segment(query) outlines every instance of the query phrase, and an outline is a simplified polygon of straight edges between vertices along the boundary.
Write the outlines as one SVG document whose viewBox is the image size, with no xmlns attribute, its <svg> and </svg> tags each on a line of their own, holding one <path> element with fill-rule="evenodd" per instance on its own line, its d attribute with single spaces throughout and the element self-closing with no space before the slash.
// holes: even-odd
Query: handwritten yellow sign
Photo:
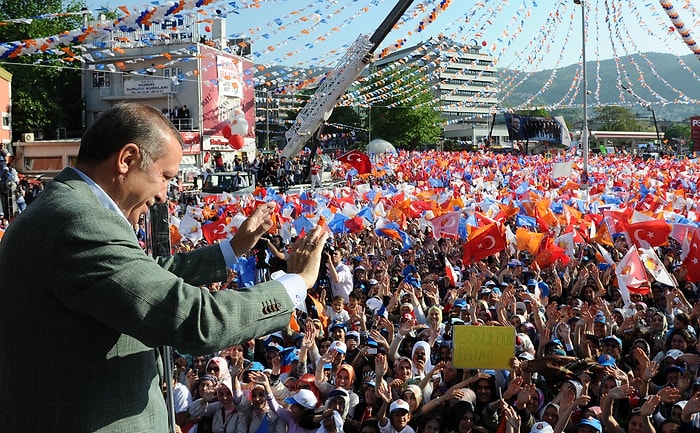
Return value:
<svg viewBox="0 0 700 433">
<path fill-rule="evenodd" d="M 454 326 L 453 364 L 457 368 L 463 368 L 510 369 L 509 361 L 515 356 L 515 331 L 514 327 L 498 326 L 460 326 Z"/>
</svg>

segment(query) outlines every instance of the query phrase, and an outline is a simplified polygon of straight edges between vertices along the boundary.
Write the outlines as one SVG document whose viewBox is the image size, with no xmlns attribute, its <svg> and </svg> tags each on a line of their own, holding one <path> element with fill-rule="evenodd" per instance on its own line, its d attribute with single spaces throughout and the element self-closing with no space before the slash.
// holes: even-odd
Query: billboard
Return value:
<svg viewBox="0 0 700 433">
<path fill-rule="evenodd" d="M 693 151 L 700 151 L 700 116 L 694 116 L 690 118 L 691 124 L 691 138 L 693 141 Z"/>
<path fill-rule="evenodd" d="M 221 131 L 216 131 L 218 124 L 232 117 L 234 110 L 241 109 L 244 113 L 249 126 L 245 137 L 255 138 L 255 103 L 252 71 L 254 71 L 254 64 L 249 60 L 205 46 L 201 46 L 201 79 L 202 87 L 201 91 L 202 99 L 203 132 L 205 136 L 219 137 L 226 142 Z"/>
<path fill-rule="evenodd" d="M 562 144 L 570 146 L 571 142 L 568 129 L 562 117 L 545 117 L 527 116 L 509 113 L 503 113 L 508 132 L 510 141 L 544 141 Z"/>
</svg>

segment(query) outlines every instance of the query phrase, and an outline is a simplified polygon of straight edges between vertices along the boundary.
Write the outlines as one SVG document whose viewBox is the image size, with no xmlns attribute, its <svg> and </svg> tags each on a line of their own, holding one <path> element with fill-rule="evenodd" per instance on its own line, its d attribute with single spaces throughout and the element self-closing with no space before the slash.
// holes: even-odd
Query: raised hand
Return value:
<svg viewBox="0 0 700 433">
<path fill-rule="evenodd" d="M 317 279 L 321 260 L 321 256 L 328 234 L 321 226 L 317 226 L 293 245 L 287 261 L 287 269 L 289 273 L 295 273 L 301 276 L 309 289 L 313 287 Z"/>
<path fill-rule="evenodd" d="M 252 213 L 241 225 L 231 240 L 230 244 L 235 254 L 239 257 L 247 252 L 254 247 L 262 235 L 269 231 L 273 224 L 272 219 L 272 214 L 276 206 L 276 202 L 268 202 L 258 206 Z"/>
</svg>

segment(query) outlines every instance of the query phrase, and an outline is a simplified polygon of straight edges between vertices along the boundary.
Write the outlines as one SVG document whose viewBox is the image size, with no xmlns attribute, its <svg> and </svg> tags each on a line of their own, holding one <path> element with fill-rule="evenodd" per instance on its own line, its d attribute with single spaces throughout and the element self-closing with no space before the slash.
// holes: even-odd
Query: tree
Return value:
<svg viewBox="0 0 700 433">
<path fill-rule="evenodd" d="M 399 88 L 403 90 L 383 101 L 385 105 L 372 107 L 370 128 L 372 137 L 385 139 L 397 147 L 409 149 L 416 149 L 420 146 L 434 144 L 439 141 L 444 121 L 439 111 L 435 109 L 436 103 L 429 84 L 424 79 L 423 74 L 413 74 L 409 71 L 396 81 L 394 86 L 385 81 L 384 88 Z"/>
<path fill-rule="evenodd" d="M 670 139 L 688 139 L 690 136 L 690 125 L 687 123 L 674 123 L 667 128 L 665 132 L 665 138 Z"/>
<path fill-rule="evenodd" d="M 643 126 L 637 119 L 636 115 L 628 108 L 616 106 L 601 106 L 596 108 L 597 114 L 597 121 L 603 125 L 599 129 L 606 131 L 639 131 L 647 128 L 647 126 Z"/>
<path fill-rule="evenodd" d="M 81 72 L 80 63 L 71 64 L 59 60 L 60 56 L 49 54 L 23 55 L 9 60 L 2 66 L 13 74 L 12 83 L 12 117 L 13 139 L 19 139 L 20 134 L 27 132 L 37 132 L 53 137 L 57 128 L 64 128 L 68 131 L 80 131 L 82 127 Z M 0 40 L 7 41 L 27 40 L 55 35 L 81 26 L 80 16 L 65 16 L 67 17 L 35 19 L 28 23 L 14 23 L 0 27 Z M 25 18 L 54 13 L 79 11 L 85 4 L 81 1 L 71 1 L 64 10 L 62 0 L 25 1 L 19 0 L 0 0 L 0 19 Z"/>
</svg>

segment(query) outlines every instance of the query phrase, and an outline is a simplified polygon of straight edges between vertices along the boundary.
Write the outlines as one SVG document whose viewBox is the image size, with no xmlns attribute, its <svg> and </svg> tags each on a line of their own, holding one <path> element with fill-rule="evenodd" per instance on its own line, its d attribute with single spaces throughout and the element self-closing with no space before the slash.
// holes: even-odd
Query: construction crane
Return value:
<svg viewBox="0 0 700 433">
<path fill-rule="evenodd" d="M 371 60 L 374 51 L 384 39 L 414 0 L 399 0 L 371 37 L 364 35 L 359 36 L 340 60 L 299 113 L 292 127 L 286 132 L 285 136 L 287 143 L 282 152 L 283 157 L 289 158 L 297 154 L 320 126 L 325 121 L 329 118 L 338 100 L 358 77 Z"/>
</svg>

